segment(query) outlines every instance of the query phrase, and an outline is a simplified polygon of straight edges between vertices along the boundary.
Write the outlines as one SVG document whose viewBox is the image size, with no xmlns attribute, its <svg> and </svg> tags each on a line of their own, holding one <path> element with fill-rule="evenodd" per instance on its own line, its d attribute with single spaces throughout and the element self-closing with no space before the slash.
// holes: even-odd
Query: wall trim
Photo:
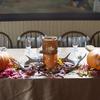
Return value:
<svg viewBox="0 0 100 100">
<path fill-rule="evenodd" d="M 26 13 L 21 14 L 23 13 L 19 14 L 0 14 L 0 21 L 24 21 L 39 20 L 100 20 L 100 13 L 28 13 L 30 14 Z"/>
</svg>

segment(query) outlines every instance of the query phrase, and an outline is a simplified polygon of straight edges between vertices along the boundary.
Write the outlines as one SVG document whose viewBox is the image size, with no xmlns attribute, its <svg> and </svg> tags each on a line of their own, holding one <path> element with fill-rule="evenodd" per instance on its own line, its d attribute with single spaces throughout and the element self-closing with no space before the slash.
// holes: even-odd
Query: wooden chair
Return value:
<svg viewBox="0 0 100 100">
<path fill-rule="evenodd" d="M 94 33 L 91 38 L 90 43 L 95 46 L 98 47 L 100 47 L 100 31 L 98 31 Z"/>
<path fill-rule="evenodd" d="M 66 32 L 60 36 L 60 46 L 65 47 L 72 47 L 74 37 L 75 38 L 77 38 L 79 45 L 78 46 L 82 47 L 86 45 L 89 41 L 89 37 L 83 33 L 79 31 L 68 31 L 70 32 Z"/>
<path fill-rule="evenodd" d="M 6 33 L 2 32 L 0 32 L 0 47 L 4 47 L 11 48 L 13 47 L 12 42 L 10 38 Z"/>
<path fill-rule="evenodd" d="M 39 31 L 35 30 L 31 30 L 27 31 L 23 33 L 18 37 L 17 42 L 17 47 L 20 48 L 24 48 L 25 46 L 25 40 L 29 38 L 31 39 L 31 47 L 34 48 L 40 47 L 42 42 L 42 37 L 46 36 L 45 35 L 45 34 Z"/>
</svg>

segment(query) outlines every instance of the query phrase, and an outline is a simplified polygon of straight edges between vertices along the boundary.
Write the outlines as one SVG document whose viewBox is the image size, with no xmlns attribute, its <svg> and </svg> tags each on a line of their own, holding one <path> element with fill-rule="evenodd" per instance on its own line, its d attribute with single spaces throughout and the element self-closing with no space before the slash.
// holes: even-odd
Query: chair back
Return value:
<svg viewBox="0 0 100 100">
<path fill-rule="evenodd" d="M 72 47 L 73 43 L 73 39 L 76 38 L 77 38 L 79 48 L 80 47 L 82 47 L 86 45 L 86 43 L 87 45 L 89 41 L 89 37 L 83 33 L 79 31 L 68 31 L 70 32 L 65 32 L 65 33 L 61 35 L 60 40 L 61 38 L 61 42 L 60 45 L 64 47 Z"/>
<path fill-rule="evenodd" d="M 100 47 L 100 31 L 98 31 L 94 33 L 91 38 L 90 43 L 95 46 L 98 47 Z"/>
<path fill-rule="evenodd" d="M 2 32 L 0 32 L 0 47 L 4 47 L 11 48 L 13 47 L 12 42 L 10 38 L 6 33 Z"/>
<path fill-rule="evenodd" d="M 24 48 L 25 46 L 25 40 L 29 38 L 30 38 L 31 42 L 31 47 L 34 48 L 40 47 L 42 42 L 42 37 L 46 36 L 45 35 L 44 33 L 39 31 L 34 30 L 30 30 L 28 31 L 27 31 L 23 33 L 18 37 L 17 42 L 17 47 L 20 48 Z"/>
</svg>

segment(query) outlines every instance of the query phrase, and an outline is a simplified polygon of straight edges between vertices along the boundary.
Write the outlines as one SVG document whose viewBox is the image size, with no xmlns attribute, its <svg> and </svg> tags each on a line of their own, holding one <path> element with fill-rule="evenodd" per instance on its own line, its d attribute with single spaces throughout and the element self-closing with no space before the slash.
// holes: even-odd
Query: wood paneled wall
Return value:
<svg viewBox="0 0 100 100">
<path fill-rule="evenodd" d="M 0 31 L 2 31 L 8 34 L 11 38 L 13 42 L 14 47 L 16 47 L 16 42 L 18 34 L 19 35 L 25 31 L 30 30 L 39 30 L 43 32 L 48 35 L 58 35 L 62 34 L 67 31 L 74 30 L 82 31 L 83 32 L 91 37 L 92 34 L 97 31 L 100 30 L 100 21 L 86 21 L 88 20 L 84 21 L 66 21 L 62 20 L 64 21 L 12 21 L 4 22 L 0 22 Z"/>
</svg>

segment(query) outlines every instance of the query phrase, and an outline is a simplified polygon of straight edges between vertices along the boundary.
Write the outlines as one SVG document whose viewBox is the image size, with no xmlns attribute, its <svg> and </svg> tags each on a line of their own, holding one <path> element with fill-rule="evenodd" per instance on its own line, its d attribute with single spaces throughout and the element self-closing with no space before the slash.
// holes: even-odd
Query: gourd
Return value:
<svg viewBox="0 0 100 100">
<path fill-rule="evenodd" d="M 89 68 L 94 68 L 92 69 L 100 70 L 100 49 L 94 49 L 94 50 L 89 52 L 87 56 L 87 63 L 89 66 Z"/>
</svg>

